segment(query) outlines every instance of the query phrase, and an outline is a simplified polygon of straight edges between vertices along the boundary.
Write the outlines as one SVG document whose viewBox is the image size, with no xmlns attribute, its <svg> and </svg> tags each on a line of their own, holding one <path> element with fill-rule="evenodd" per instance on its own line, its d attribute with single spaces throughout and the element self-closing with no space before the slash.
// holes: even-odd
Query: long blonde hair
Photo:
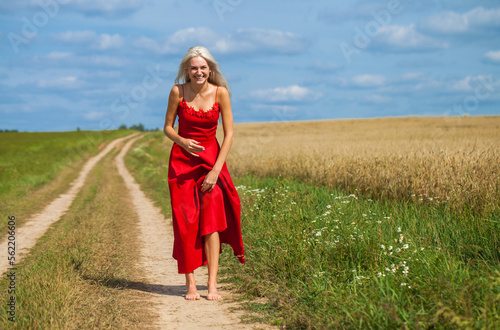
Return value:
<svg viewBox="0 0 500 330">
<path fill-rule="evenodd" d="M 229 84 L 220 70 L 219 64 L 205 47 L 200 46 L 196 46 L 188 49 L 179 66 L 178 74 L 175 80 L 175 84 L 190 82 L 189 76 L 187 72 L 190 60 L 195 57 L 199 56 L 206 60 L 212 73 L 209 75 L 208 82 L 218 86 L 223 86 L 230 92 Z"/>
</svg>

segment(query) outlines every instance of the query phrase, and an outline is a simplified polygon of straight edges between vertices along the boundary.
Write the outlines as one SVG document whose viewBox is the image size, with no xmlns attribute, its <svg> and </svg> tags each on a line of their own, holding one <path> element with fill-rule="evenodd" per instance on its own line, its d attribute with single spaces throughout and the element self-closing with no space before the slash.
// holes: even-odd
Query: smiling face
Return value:
<svg viewBox="0 0 500 330">
<path fill-rule="evenodd" d="M 203 85 L 204 83 L 208 81 L 209 73 L 210 75 L 210 70 L 209 66 L 207 62 L 204 58 L 198 56 L 193 58 L 189 61 L 189 65 L 187 71 L 189 77 L 191 81 L 197 84 Z"/>
</svg>

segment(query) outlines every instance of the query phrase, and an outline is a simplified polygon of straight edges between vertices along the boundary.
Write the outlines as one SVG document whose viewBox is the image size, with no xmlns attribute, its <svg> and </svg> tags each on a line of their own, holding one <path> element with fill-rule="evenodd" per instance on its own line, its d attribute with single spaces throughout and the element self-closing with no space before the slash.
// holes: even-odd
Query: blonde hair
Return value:
<svg viewBox="0 0 500 330">
<path fill-rule="evenodd" d="M 190 79 L 186 69 L 188 69 L 190 60 L 195 57 L 202 57 L 207 63 L 212 73 L 209 75 L 208 82 L 218 86 L 223 86 L 230 92 L 229 84 L 220 70 L 219 64 L 205 47 L 200 46 L 196 46 L 188 49 L 179 66 L 178 74 L 175 80 L 175 84 L 190 82 Z"/>
</svg>

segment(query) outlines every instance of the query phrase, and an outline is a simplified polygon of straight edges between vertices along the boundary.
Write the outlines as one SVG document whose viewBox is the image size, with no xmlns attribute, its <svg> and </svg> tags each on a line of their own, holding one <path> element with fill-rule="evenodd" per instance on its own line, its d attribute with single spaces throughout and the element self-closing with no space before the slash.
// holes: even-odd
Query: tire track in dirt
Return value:
<svg viewBox="0 0 500 330">
<path fill-rule="evenodd" d="M 66 213 L 83 186 L 88 175 L 91 170 L 100 160 L 121 143 L 137 135 L 138 133 L 137 133 L 113 140 L 101 151 L 96 155 L 90 158 L 85 164 L 76 179 L 70 184 L 71 188 L 54 200 L 39 213 L 28 219 L 23 226 L 16 228 L 15 243 L 16 252 L 15 259 L 16 265 L 23 258 L 52 224 L 60 219 L 62 215 Z M 5 273 L 10 266 L 7 258 L 0 258 L 0 272 Z M 7 251 L 8 243 L 8 238 L 5 238 L 0 244 L 1 251 Z"/>
<path fill-rule="evenodd" d="M 261 324 L 248 325 L 240 322 L 241 313 L 229 311 L 231 307 L 238 307 L 237 304 L 224 301 L 212 301 L 206 300 L 208 275 L 205 267 L 201 267 L 195 272 L 199 291 L 202 297 L 199 301 L 188 301 L 183 298 L 186 292 L 184 275 L 177 273 L 177 265 L 172 256 L 173 242 L 173 232 L 170 219 L 165 219 L 160 210 L 141 190 L 139 185 L 125 167 L 124 157 L 138 137 L 127 142 L 115 160 L 119 173 L 123 178 L 130 193 L 132 201 L 139 218 L 138 242 L 141 247 L 141 257 L 137 265 L 143 277 L 131 288 L 149 293 L 151 306 L 158 315 L 158 319 L 154 322 L 153 327 L 164 329 L 244 329 L 269 328 Z M 222 296 L 227 298 L 230 294 L 223 290 L 219 290 Z"/>
</svg>

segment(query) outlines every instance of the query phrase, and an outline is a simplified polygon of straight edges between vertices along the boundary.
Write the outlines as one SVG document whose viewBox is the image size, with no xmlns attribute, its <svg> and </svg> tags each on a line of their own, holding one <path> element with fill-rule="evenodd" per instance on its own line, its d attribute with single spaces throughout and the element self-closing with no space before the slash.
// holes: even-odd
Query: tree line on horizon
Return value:
<svg viewBox="0 0 500 330">
<path fill-rule="evenodd" d="M 141 123 L 137 124 L 135 124 L 128 127 L 124 124 L 123 124 L 117 129 L 121 130 L 125 130 L 128 129 L 135 130 L 143 132 L 150 131 L 155 131 L 159 130 L 159 128 L 151 129 L 145 128 L 145 126 Z M 15 132 L 20 132 L 16 129 L 0 129 L 0 133 Z M 80 131 L 81 130 L 79 126 L 78 128 L 77 126 L 76 131 Z"/>
<path fill-rule="evenodd" d="M 141 123 L 138 124 L 135 124 L 128 127 L 124 124 L 123 124 L 118 128 L 119 130 L 130 129 L 140 131 L 142 132 L 147 131 L 156 131 L 160 128 L 150 129 L 145 128 L 143 124 Z"/>
</svg>

